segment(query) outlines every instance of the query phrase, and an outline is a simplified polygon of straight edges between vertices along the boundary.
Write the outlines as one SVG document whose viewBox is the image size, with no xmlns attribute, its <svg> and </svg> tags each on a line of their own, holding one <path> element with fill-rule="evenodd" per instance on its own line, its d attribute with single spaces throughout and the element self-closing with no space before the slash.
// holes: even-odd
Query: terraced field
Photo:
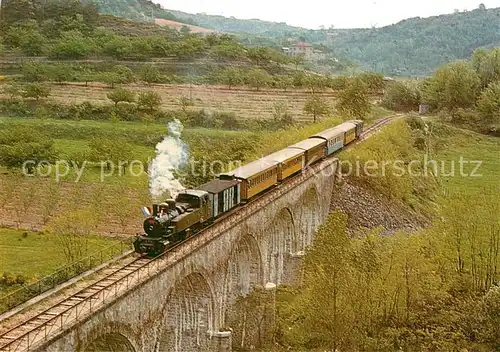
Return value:
<svg viewBox="0 0 500 352">
<path fill-rule="evenodd" d="M 156 84 L 151 86 L 137 85 L 128 85 L 127 89 L 139 92 L 153 90 L 159 93 L 163 100 L 163 108 L 170 109 L 180 109 L 179 98 L 184 97 L 192 97 L 195 105 L 189 108 L 194 110 L 205 109 L 209 112 L 234 112 L 239 119 L 273 119 L 273 106 L 278 102 L 286 103 L 295 120 L 300 121 L 309 121 L 313 118 L 303 113 L 303 109 L 310 92 L 302 89 L 295 89 L 286 91 L 274 89 L 262 89 L 258 90 L 241 87 L 230 89 L 226 86 L 202 85 L 164 85 Z M 53 84 L 51 98 L 63 104 L 78 103 L 89 101 L 99 104 L 111 104 L 106 96 L 110 88 L 97 83 L 91 84 L 87 87 L 79 83 L 74 84 L 62 85 Z M 316 93 L 325 98 L 332 107 L 335 103 L 338 92 L 331 90 Z"/>
</svg>

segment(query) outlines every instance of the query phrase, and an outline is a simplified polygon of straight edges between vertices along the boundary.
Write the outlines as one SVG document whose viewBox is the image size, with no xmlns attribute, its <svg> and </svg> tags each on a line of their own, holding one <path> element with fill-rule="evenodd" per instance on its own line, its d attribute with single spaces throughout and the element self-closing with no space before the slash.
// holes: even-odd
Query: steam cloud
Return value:
<svg viewBox="0 0 500 352">
<path fill-rule="evenodd" d="M 149 171 L 150 179 L 149 184 L 151 196 L 155 200 L 159 200 L 160 197 L 165 196 L 168 198 L 175 198 L 179 192 L 184 189 L 180 181 L 175 178 L 173 172 L 177 170 L 188 161 L 189 155 L 188 146 L 182 141 L 181 136 L 184 127 L 180 121 L 176 119 L 168 124 L 168 134 L 161 142 L 156 145 L 156 156 L 149 167 Z"/>
</svg>

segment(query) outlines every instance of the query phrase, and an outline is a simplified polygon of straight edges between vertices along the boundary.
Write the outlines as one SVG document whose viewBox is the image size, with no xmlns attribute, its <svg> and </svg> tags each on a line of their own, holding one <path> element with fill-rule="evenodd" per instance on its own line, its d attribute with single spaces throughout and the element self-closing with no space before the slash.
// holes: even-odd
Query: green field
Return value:
<svg viewBox="0 0 500 352">
<path fill-rule="evenodd" d="M 65 255 L 61 249 L 61 243 L 57 235 L 0 228 L 0 272 L 16 276 L 19 275 L 31 279 L 37 277 L 42 277 L 52 273 L 61 267 L 65 265 L 66 261 Z M 103 249 L 119 244 L 120 241 L 112 238 L 93 236 L 88 238 L 88 255 L 95 253 Z"/>
<path fill-rule="evenodd" d="M 438 136 L 436 139 L 435 154 L 433 158 L 444 163 L 446 172 L 450 172 L 453 161 L 455 164 L 455 176 L 451 177 L 439 177 L 444 190 L 452 193 L 473 194 L 492 193 L 492 195 L 498 195 L 500 188 L 500 139 L 495 137 L 489 137 L 477 133 L 459 129 L 448 126 L 442 126 L 438 131 Z M 460 175 L 459 163 L 461 156 L 466 161 L 480 161 L 481 164 L 476 172 L 477 176 L 471 176 L 472 172 L 476 165 L 471 163 L 465 164 L 463 168 L 465 176 Z"/>
</svg>

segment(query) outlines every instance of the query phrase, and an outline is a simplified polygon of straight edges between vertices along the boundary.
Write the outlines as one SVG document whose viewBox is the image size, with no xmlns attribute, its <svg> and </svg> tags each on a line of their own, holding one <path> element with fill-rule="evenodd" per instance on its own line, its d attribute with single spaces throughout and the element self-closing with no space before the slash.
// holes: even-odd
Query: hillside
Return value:
<svg viewBox="0 0 500 352">
<path fill-rule="evenodd" d="M 289 38 L 325 44 L 340 58 L 356 62 L 363 69 L 374 70 L 391 75 L 414 76 L 428 75 L 441 65 L 454 60 L 469 58 L 474 50 L 480 47 L 493 47 L 500 44 L 500 8 L 488 9 L 478 9 L 471 11 L 424 18 L 417 17 L 405 20 L 393 25 L 380 28 L 364 29 L 311 30 L 290 26 L 285 23 L 262 21 L 257 19 L 245 20 L 205 14 L 190 14 L 179 11 L 162 9 L 160 5 L 147 0 L 97 0 L 100 11 L 129 18 L 151 21 L 152 15 L 158 18 L 196 25 L 218 31 L 235 33 L 242 42 L 249 45 L 255 43 L 277 47 L 285 44 Z"/>
<path fill-rule="evenodd" d="M 241 20 L 201 14 L 191 15 L 176 11 L 170 11 L 181 19 L 194 21 L 204 27 L 231 32 L 242 32 L 252 35 L 270 39 L 278 46 L 288 38 L 301 38 L 309 42 L 327 44 L 338 57 L 357 62 L 363 69 L 374 70 L 392 75 L 415 76 L 430 74 L 439 66 L 450 61 L 469 58 L 474 50 L 480 47 L 494 47 L 500 43 L 500 8 L 478 10 L 424 18 L 417 17 L 405 20 L 393 25 L 380 28 L 362 29 L 310 30 L 289 26 L 284 23 L 276 23 L 257 20 Z"/>
<path fill-rule="evenodd" d="M 160 4 L 156 4 L 149 0 L 81 0 L 85 2 L 91 2 L 97 5 L 100 12 L 106 14 L 122 17 L 143 22 L 153 22 L 153 18 L 157 18 L 194 25 L 197 23 L 187 19 L 182 19 L 177 17 L 167 10 L 163 9 Z"/>
<path fill-rule="evenodd" d="M 500 8 L 485 10 L 476 10 L 448 15 L 444 15 L 427 18 L 414 18 L 402 21 L 394 25 L 375 29 L 362 29 L 338 31 L 338 35 L 328 43 L 338 55 L 343 56 L 360 63 L 363 67 L 394 75 L 425 75 L 431 73 L 434 69 L 443 64 L 454 60 L 470 58 L 474 50 L 480 47 L 492 47 L 500 45 Z"/>
</svg>

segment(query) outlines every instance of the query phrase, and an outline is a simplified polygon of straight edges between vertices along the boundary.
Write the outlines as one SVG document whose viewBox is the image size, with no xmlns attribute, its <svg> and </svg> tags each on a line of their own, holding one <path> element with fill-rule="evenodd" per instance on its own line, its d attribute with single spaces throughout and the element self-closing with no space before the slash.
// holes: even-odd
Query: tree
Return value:
<svg viewBox="0 0 500 352">
<path fill-rule="evenodd" d="M 420 93 L 417 88 L 409 85 L 409 84 L 401 82 L 393 82 L 388 88 L 385 93 L 382 101 L 382 105 L 387 108 L 391 110 L 398 111 L 414 111 L 418 110 L 421 98 Z"/>
<path fill-rule="evenodd" d="M 274 77 L 275 81 L 275 86 L 279 89 L 283 89 L 285 92 L 288 88 L 293 87 L 293 78 L 287 75 L 279 75 L 281 76 L 276 76 Z"/>
<path fill-rule="evenodd" d="M 222 61 L 226 59 L 236 60 L 242 58 L 245 52 L 244 47 L 240 44 L 236 42 L 229 42 L 225 43 L 215 46 L 212 50 L 213 54 L 214 54 L 218 61 Z"/>
<path fill-rule="evenodd" d="M 293 118 L 288 106 L 286 102 L 278 101 L 273 106 L 273 114 L 274 122 L 278 124 L 280 127 L 284 127 L 288 126 L 293 125 Z"/>
<path fill-rule="evenodd" d="M 362 73 L 359 77 L 366 85 L 369 90 L 374 92 L 379 91 L 380 91 L 384 88 L 385 84 L 384 77 L 382 74 L 378 73 L 371 72 Z"/>
<path fill-rule="evenodd" d="M 71 263 L 88 255 L 90 235 L 96 228 L 98 224 L 98 218 L 94 212 L 90 210 L 77 210 L 79 211 L 74 211 L 62 213 L 52 219 L 49 224 L 48 229 L 57 235 L 57 239 L 68 263 Z"/>
<path fill-rule="evenodd" d="M 466 109 L 474 106 L 479 92 L 480 84 L 480 79 L 478 75 L 467 62 L 458 61 L 444 66 L 437 70 L 433 77 L 424 81 L 423 88 L 423 99 L 425 103 L 429 104 L 431 108 L 439 110 L 444 109 L 452 110 L 460 108 Z"/>
<path fill-rule="evenodd" d="M 28 61 L 23 64 L 22 68 L 22 72 L 24 80 L 28 82 L 41 82 L 46 80 L 49 71 L 46 65 L 36 62 Z"/>
<path fill-rule="evenodd" d="M 230 67 L 230 68 L 219 70 L 216 74 L 216 78 L 217 82 L 228 85 L 228 87 L 230 90 L 232 86 L 235 86 L 243 83 L 243 73 L 241 69 Z"/>
<path fill-rule="evenodd" d="M 45 49 L 46 39 L 38 30 L 37 22 L 33 21 L 29 21 L 20 25 L 9 28 L 5 35 L 5 42 L 12 47 L 20 49 L 23 53 L 29 56 L 37 56 L 43 53 Z"/>
<path fill-rule="evenodd" d="M 313 115 L 313 119 L 315 123 L 317 119 L 317 117 L 323 116 L 329 113 L 330 109 L 330 108 L 325 100 L 321 97 L 313 94 L 307 100 L 304 107 L 304 112 L 307 114 Z"/>
<path fill-rule="evenodd" d="M 491 84 L 487 89 L 482 92 L 478 100 L 477 109 L 484 123 L 500 124 L 500 80 L 499 82 Z"/>
<path fill-rule="evenodd" d="M 20 86 L 16 85 L 12 84 L 14 85 L 9 85 L 4 88 L 4 93 L 8 95 L 11 100 L 13 100 L 21 96 L 21 92 L 22 88 Z"/>
<path fill-rule="evenodd" d="M 114 88 L 116 84 L 126 84 L 131 83 L 135 80 L 135 76 L 131 70 L 125 66 L 121 65 L 117 65 L 113 67 L 112 71 L 100 73 L 98 77 L 99 81 L 105 83 Z"/>
<path fill-rule="evenodd" d="M 25 85 L 23 89 L 22 96 L 27 99 L 34 99 L 38 101 L 41 98 L 46 98 L 49 96 L 50 92 L 50 88 L 42 85 L 38 83 L 29 83 Z"/>
<path fill-rule="evenodd" d="M 93 81 L 96 77 L 96 76 L 99 77 L 93 71 L 87 68 L 81 68 L 75 73 L 76 79 L 76 80 L 81 82 L 85 82 L 85 86 L 87 87 L 89 82 Z"/>
<path fill-rule="evenodd" d="M 500 81 L 500 48 L 496 48 L 489 51 L 481 48 L 474 51 L 471 61 L 471 64 L 473 68 L 479 76 L 481 80 L 481 84 L 482 88 L 486 88 L 489 84 L 496 81 Z"/>
<path fill-rule="evenodd" d="M 44 225 L 47 225 L 52 216 L 56 213 L 61 189 L 57 183 L 51 181 L 53 180 L 48 180 L 43 190 L 42 198 L 39 203 L 42 217 L 42 221 Z"/>
<path fill-rule="evenodd" d="M 131 55 L 133 48 L 131 40 L 129 38 L 121 36 L 116 36 L 111 37 L 110 40 L 105 43 L 103 49 L 103 53 L 112 57 L 118 60 Z"/>
<path fill-rule="evenodd" d="M 146 110 L 151 112 L 156 110 L 160 107 L 162 103 L 162 99 L 159 93 L 152 91 L 147 91 L 149 92 L 144 92 L 139 94 L 138 100 L 138 104 L 139 108 Z"/>
<path fill-rule="evenodd" d="M 71 65 L 64 63 L 59 63 L 49 68 L 49 73 L 48 73 L 50 78 L 62 85 L 65 82 L 71 81 L 75 78 L 75 74 L 73 69 Z"/>
<path fill-rule="evenodd" d="M 300 65 L 303 65 L 305 63 L 305 59 L 303 55 L 298 55 L 293 57 L 289 60 L 295 65 L 295 69 L 297 72 L 299 64 Z"/>
<path fill-rule="evenodd" d="M 36 165 L 41 161 L 47 161 L 51 162 L 55 160 L 57 156 L 54 146 L 54 141 L 45 137 L 41 134 L 28 128 L 23 127 L 19 127 L 8 131 L 0 130 L 0 164 L 13 168 L 22 166 L 27 161 L 31 161 L 26 166 L 28 172 L 31 173 Z"/>
<path fill-rule="evenodd" d="M 34 1 L 30 0 L 5 0 L 1 2 L 1 25 L 3 30 L 7 30 L 10 26 L 27 21 L 35 17 L 36 11 L 36 5 Z"/>
<path fill-rule="evenodd" d="M 130 160 L 132 153 L 132 149 L 129 143 L 125 140 L 119 139 L 99 138 L 91 139 L 90 146 L 90 156 L 93 161 L 105 164 L 108 170 L 120 164 L 123 166 L 127 165 Z"/>
<path fill-rule="evenodd" d="M 91 38 L 84 36 L 80 31 L 72 30 L 74 31 L 62 32 L 61 37 L 52 48 L 50 55 L 51 57 L 61 59 L 80 59 L 89 57 L 95 50 L 95 46 Z"/>
<path fill-rule="evenodd" d="M 306 333 L 310 339 L 324 341 L 325 345 L 317 347 L 329 347 L 334 351 L 339 349 L 350 329 L 350 320 L 349 313 L 343 306 L 343 297 L 349 294 L 351 287 L 349 280 L 351 271 L 348 264 L 351 251 L 351 241 L 346 232 L 347 224 L 347 215 L 336 211 L 327 218 L 325 225 L 320 226 L 309 254 L 305 259 L 304 265 L 305 277 L 305 296 L 303 314 L 304 326 L 316 327 Z"/>
<path fill-rule="evenodd" d="M 361 79 L 355 77 L 348 85 L 345 90 L 341 92 L 339 97 L 339 101 L 336 106 L 337 110 L 342 113 L 350 117 L 361 119 L 365 119 L 371 110 L 371 106 L 369 98 L 368 91 L 366 86 Z"/>
<path fill-rule="evenodd" d="M 266 71 L 259 69 L 253 69 L 248 73 L 248 77 L 247 77 L 249 85 L 259 90 L 260 88 L 268 85 L 271 79 L 271 77 Z"/>
<path fill-rule="evenodd" d="M 143 81 L 149 84 L 154 83 L 158 83 L 162 80 L 162 76 L 160 72 L 156 66 L 151 64 L 147 64 L 147 65 L 142 66 L 140 71 L 139 74 L 139 78 Z"/>
<path fill-rule="evenodd" d="M 107 98 L 111 100 L 115 103 L 115 107 L 117 106 L 119 102 L 126 102 L 131 103 L 135 101 L 135 93 L 129 90 L 122 88 L 117 88 L 107 94 Z"/>
</svg>

